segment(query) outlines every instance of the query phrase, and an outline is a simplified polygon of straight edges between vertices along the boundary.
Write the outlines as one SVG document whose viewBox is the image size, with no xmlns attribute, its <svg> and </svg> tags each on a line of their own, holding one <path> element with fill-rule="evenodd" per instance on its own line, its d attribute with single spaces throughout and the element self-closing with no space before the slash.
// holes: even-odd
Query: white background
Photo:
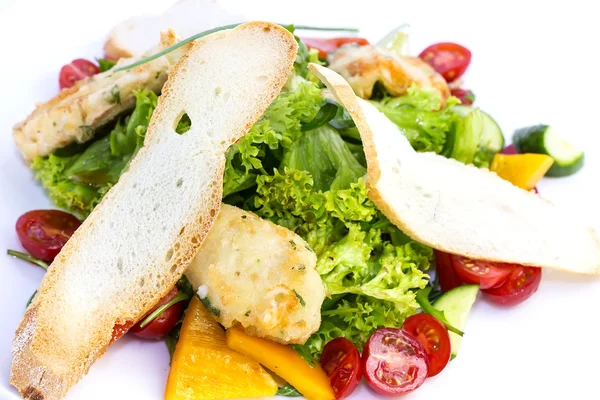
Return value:
<svg viewBox="0 0 600 400">
<path fill-rule="evenodd" d="M 465 81 L 477 95 L 477 104 L 498 121 L 508 138 L 517 127 L 547 122 L 586 150 L 586 167 L 573 178 L 546 180 L 539 186 L 543 195 L 600 228 L 597 181 L 600 175 L 599 98 L 600 94 L 597 15 L 592 1 L 549 2 L 465 1 L 305 1 L 222 2 L 249 18 L 328 26 L 359 26 L 366 37 L 374 41 L 402 22 L 412 23 L 411 49 L 414 54 L 435 41 L 456 41 L 472 49 L 473 60 Z M 34 103 L 48 99 L 58 91 L 57 77 L 60 66 L 77 57 L 101 57 L 104 38 L 111 27 L 128 16 L 161 10 L 171 2 L 154 0 L 38 0 L 0 0 L 0 76 L 2 80 L 0 118 L 0 321 L 0 400 L 17 398 L 16 392 L 8 385 L 11 340 L 27 300 L 42 278 L 41 270 L 3 255 L 6 248 L 19 248 L 13 226 L 18 216 L 26 211 L 51 205 L 20 159 L 12 141 L 11 127 L 32 111 Z M 479 300 L 471 315 L 459 357 L 443 372 L 406 399 L 430 399 L 435 396 L 455 399 L 515 399 L 546 398 L 599 399 L 598 386 L 600 280 L 550 272 L 545 273 L 539 292 L 525 304 L 511 309 L 500 309 Z M 143 343 L 126 338 L 111 347 L 80 384 L 72 389 L 67 399 L 161 399 L 168 370 L 167 351 L 162 343 Z M 353 397 L 364 398 L 374 395 L 364 386 Z"/>
</svg>

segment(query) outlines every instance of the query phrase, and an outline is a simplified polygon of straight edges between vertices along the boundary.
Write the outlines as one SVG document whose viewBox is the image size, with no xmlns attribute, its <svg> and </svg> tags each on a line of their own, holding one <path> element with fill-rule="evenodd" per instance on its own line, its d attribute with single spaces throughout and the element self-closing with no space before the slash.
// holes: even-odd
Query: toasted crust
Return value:
<svg viewBox="0 0 600 400">
<path fill-rule="evenodd" d="M 229 146 L 245 134 L 279 93 L 286 81 L 296 56 L 297 44 L 289 32 L 273 23 L 251 22 L 230 31 L 220 32 L 195 42 L 190 51 L 174 67 L 152 118 L 143 147 L 126 172 L 68 242 L 49 269 L 32 304 L 27 309 L 13 342 L 13 361 L 10 381 L 27 400 L 53 400 L 62 398 L 104 352 L 110 343 L 115 325 L 139 320 L 174 285 L 198 250 L 216 218 L 220 207 L 225 152 Z M 193 125 L 184 135 L 176 135 L 175 126 L 184 111 L 188 113 Z M 221 88 L 213 85 L 221 85 L 235 100 L 216 96 Z M 226 115 L 218 115 L 218 110 L 225 110 Z"/>
<path fill-rule="evenodd" d="M 368 167 L 368 196 L 385 216 L 411 238 L 439 250 L 472 258 L 549 268 L 589 275 L 600 275 L 600 239 L 594 230 L 569 217 L 535 194 L 517 188 L 494 173 L 430 153 L 416 153 L 394 125 L 364 100 L 358 99 L 346 81 L 332 70 L 311 63 L 309 68 L 318 75 L 353 118 L 361 135 Z M 475 200 L 469 185 L 476 188 L 483 194 Z M 389 157 L 384 147 L 389 148 L 394 157 Z M 374 132 L 376 122 L 380 131 Z M 463 197 L 455 193 L 468 193 Z M 383 145 L 384 137 L 390 140 Z"/>
</svg>

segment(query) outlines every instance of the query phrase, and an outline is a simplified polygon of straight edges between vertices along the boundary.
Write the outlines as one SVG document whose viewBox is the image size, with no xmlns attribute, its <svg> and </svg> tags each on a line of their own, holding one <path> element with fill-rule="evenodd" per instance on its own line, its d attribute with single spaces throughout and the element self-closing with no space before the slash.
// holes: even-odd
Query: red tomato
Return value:
<svg viewBox="0 0 600 400">
<path fill-rule="evenodd" d="M 340 337 L 333 340 L 326 344 L 320 359 L 320 363 L 323 369 L 329 378 L 331 386 L 337 399 L 341 399 L 347 397 L 355 390 L 359 383 L 362 376 L 362 365 L 360 355 L 355 346 L 346 338 Z"/>
<path fill-rule="evenodd" d="M 514 145 L 512 144 L 503 149 L 501 153 L 504 154 L 511 155 L 518 154 Z"/>
<path fill-rule="evenodd" d="M 34 210 L 21 215 L 16 222 L 16 228 L 17 234 L 22 245 L 32 256 L 42 260 L 50 264 L 81 223 L 75 216 L 59 210 Z"/>
<path fill-rule="evenodd" d="M 84 59 L 77 59 L 62 67 L 59 76 L 59 83 L 60 89 L 73 87 L 76 82 L 85 78 L 99 73 L 99 68 L 93 63 Z"/>
<path fill-rule="evenodd" d="M 127 322 L 123 324 L 117 324 L 113 327 L 113 331 L 112 338 L 110 344 L 114 343 L 116 341 L 126 334 L 131 328 L 134 324 L 133 322 Z"/>
<path fill-rule="evenodd" d="M 141 338 L 148 339 L 160 339 L 167 335 L 175 326 L 183 314 L 184 310 L 184 306 L 183 302 L 179 302 L 172 305 L 161 313 L 157 318 L 144 327 L 140 327 L 141 322 L 156 309 L 172 300 L 179 292 L 176 286 L 171 289 L 169 293 L 160 300 L 156 306 L 135 325 L 129 330 L 135 335 Z"/>
<path fill-rule="evenodd" d="M 541 268 L 535 267 L 519 266 L 514 267 L 507 280 L 500 286 L 493 289 L 481 290 L 485 297 L 492 302 L 500 305 L 509 306 L 515 305 L 524 301 L 533 295 L 537 290 L 540 284 L 542 272 Z"/>
<path fill-rule="evenodd" d="M 370 44 L 366 39 L 362 38 L 354 37 L 339 37 L 337 38 L 330 38 L 326 39 L 320 38 L 301 38 L 302 42 L 310 49 L 315 49 L 319 51 L 319 58 L 326 58 L 328 53 L 332 51 L 337 49 L 343 45 L 349 43 L 354 43 L 362 46 Z"/>
<path fill-rule="evenodd" d="M 456 287 L 463 285 L 463 283 L 458 276 L 454 270 L 451 260 L 451 255 L 442 251 L 434 250 L 436 263 L 436 271 L 438 279 L 440 283 L 441 289 L 446 292 Z"/>
<path fill-rule="evenodd" d="M 424 348 L 417 340 L 401 329 L 393 328 L 381 328 L 373 333 L 363 349 L 363 369 L 367 382 L 371 388 L 380 393 L 394 395 L 406 394 L 420 387 L 427 377 L 428 373 L 428 360 Z"/>
<path fill-rule="evenodd" d="M 461 88 L 451 89 L 451 95 L 456 97 L 460 100 L 462 104 L 467 105 L 472 105 L 475 100 L 475 94 L 470 90 L 466 90 Z"/>
<path fill-rule="evenodd" d="M 481 289 L 487 289 L 499 286 L 506 280 L 515 265 L 502 263 L 490 262 L 482 260 L 474 260 L 464 257 L 455 255 L 451 255 L 452 264 L 457 275 L 464 282 L 479 285 Z"/>
<path fill-rule="evenodd" d="M 423 346 L 428 358 L 428 377 L 434 376 L 443 370 L 450 360 L 451 354 L 451 348 L 450 339 L 447 328 L 438 320 L 431 315 L 420 313 L 408 317 L 403 324 L 402 329 L 416 339 Z"/>
<path fill-rule="evenodd" d="M 471 52 L 466 48 L 458 44 L 449 42 L 435 44 L 428 47 L 420 53 L 419 57 L 423 60 L 428 63 L 449 82 L 451 82 L 462 76 L 470 64 L 471 58 Z"/>
</svg>

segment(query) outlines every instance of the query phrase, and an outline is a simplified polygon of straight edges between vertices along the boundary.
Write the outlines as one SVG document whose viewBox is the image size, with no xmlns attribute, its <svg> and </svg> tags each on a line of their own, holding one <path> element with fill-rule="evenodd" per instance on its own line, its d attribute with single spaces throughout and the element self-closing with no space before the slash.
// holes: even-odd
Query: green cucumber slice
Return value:
<svg viewBox="0 0 600 400">
<path fill-rule="evenodd" d="M 551 156 L 555 162 L 546 174 L 547 176 L 558 177 L 571 175 L 578 171 L 583 166 L 584 160 L 584 152 L 577 148 L 557 134 L 555 130 L 547 125 L 540 124 L 516 130 L 513 136 L 513 143 L 518 153 L 530 153 L 545 154 Z"/>
<path fill-rule="evenodd" d="M 505 140 L 502 131 L 496 121 L 488 114 L 480 110 L 478 110 L 481 116 L 483 125 L 479 141 L 479 146 L 476 154 L 475 154 L 473 163 L 477 166 L 489 167 L 494 155 L 499 152 L 504 148 Z M 451 109 L 455 112 L 464 117 L 477 109 L 467 105 L 456 105 Z"/>
<path fill-rule="evenodd" d="M 448 322 L 458 329 L 464 332 L 465 327 L 469 313 L 475 301 L 479 289 L 479 285 L 464 285 L 455 288 L 445 293 L 436 300 L 433 305 L 436 309 L 443 311 Z M 456 357 L 457 353 L 462 341 L 462 337 L 452 332 L 449 332 L 451 345 L 452 358 Z"/>
</svg>

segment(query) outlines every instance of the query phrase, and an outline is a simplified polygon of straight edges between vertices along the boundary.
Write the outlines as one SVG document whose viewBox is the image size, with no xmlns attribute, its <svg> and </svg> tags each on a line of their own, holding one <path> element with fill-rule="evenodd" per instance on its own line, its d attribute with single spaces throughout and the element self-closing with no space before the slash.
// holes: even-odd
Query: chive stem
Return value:
<svg viewBox="0 0 600 400">
<path fill-rule="evenodd" d="M 17 258 L 31 263 L 37 265 L 41 267 L 45 270 L 47 270 L 49 266 L 47 263 L 39 259 L 24 253 L 18 251 L 12 250 L 7 250 L 7 254 L 9 255 Z"/>
<path fill-rule="evenodd" d="M 113 72 L 117 72 L 130 69 L 154 60 L 179 48 L 190 42 L 219 31 L 234 28 L 242 23 L 238 23 L 236 24 L 231 24 L 207 30 L 191 36 L 153 55 L 141 59 L 131 64 L 119 67 L 112 70 Z M 335 31 L 358 32 L 358 28 L 349 28 L 337 27 L 333 28 L 323 27 L 318 27 L 301 25 L 299 26 L 294 26 L 295 29 L 300 30 L 329 31 Z M 278 24 L 285 27 L 287 25 Z"/>
<path fill-rule="evenodd" d="M 184 293 L 180 292 L 168 302 L 161 306 L 157 308 L 140 323 L 140 328 L 143 328 L 150 323 L 155 319 L 161 315 L 164 311 L 173 305 L 184 300 L 189 300 L 190 296 Z"/>
</svg>

